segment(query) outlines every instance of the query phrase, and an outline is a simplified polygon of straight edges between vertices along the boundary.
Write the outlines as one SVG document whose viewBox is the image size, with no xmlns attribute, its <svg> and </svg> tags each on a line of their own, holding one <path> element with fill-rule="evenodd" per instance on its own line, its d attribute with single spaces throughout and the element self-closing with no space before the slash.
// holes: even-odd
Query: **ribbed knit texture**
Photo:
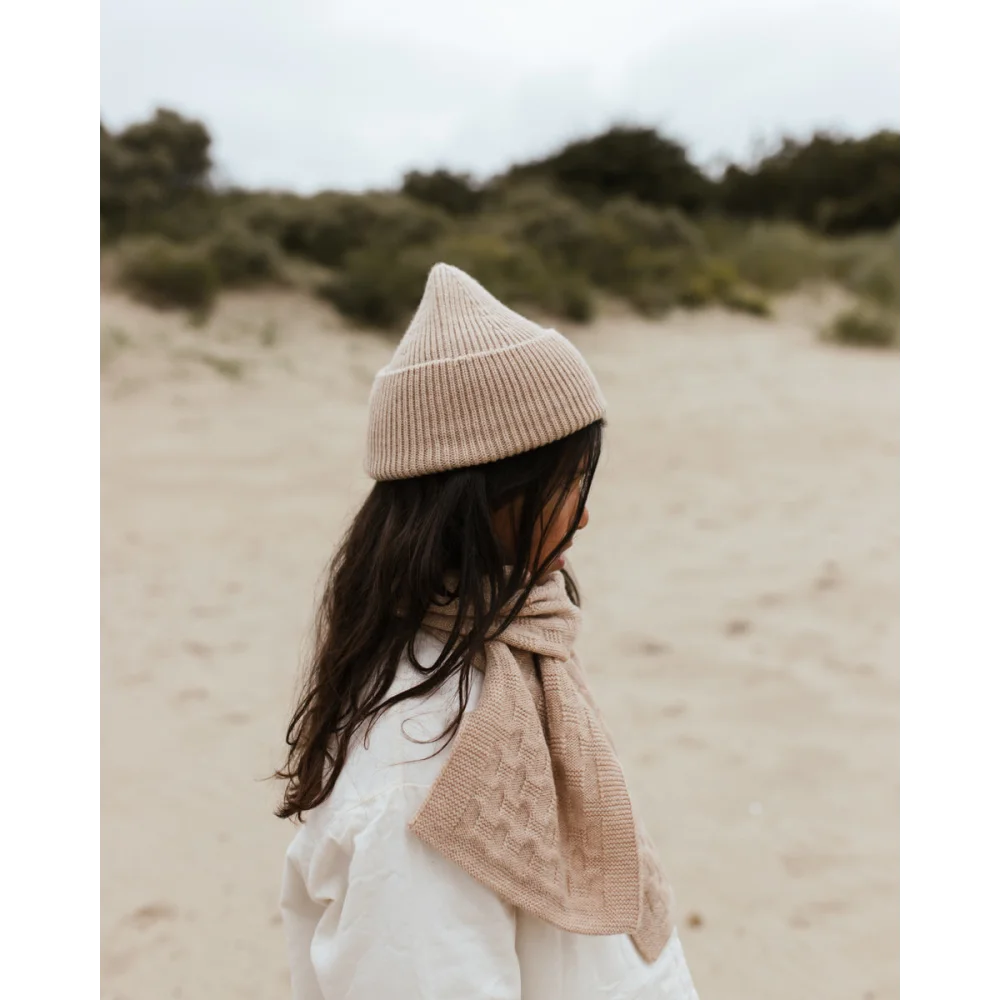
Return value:
<svg viewBox="0 0 1000 1000">
<path fill-rule="evenodd" d="M 533 590 L 515 621 L 487 646 L 479 704 L 463 718 L 452 753 L 411 825 L 412 832 L 512 905 L 568 931 L 585 934 L 630 934 L 640 955 L 650 963 L 657 958 L 671 935 L 670 892 L 646 833 L 636 819 L 619 761 L 572 650 L 581 614 L 568 598 L 562 573 L 552 573 Z M 444 637 L 455 626 L 456 604 L 433 609 L 424 625 Z"/>
<path fill-rule="evenodd" d="M 605 402 L 595 378 L 579 351 L 559 332 L 543 328 L 501 304 L 475 280 L 457 268 L 440 263 L 432 267 L 421 302 L 390 363 L 376 376 L 370 399 L 366 470 L 376 480 L 400 479 L 491 462 L 527 451 L 568 436 L 604 416 Z"/>
</svg>

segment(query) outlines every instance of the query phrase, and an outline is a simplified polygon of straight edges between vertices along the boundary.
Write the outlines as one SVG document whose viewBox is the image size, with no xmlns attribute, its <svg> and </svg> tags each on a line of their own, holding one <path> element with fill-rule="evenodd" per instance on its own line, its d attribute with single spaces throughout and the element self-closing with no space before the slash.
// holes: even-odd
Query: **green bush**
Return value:
<svg viewBox="0 0 1000 1000">
<path fill-rule="evenodd" d="M 863 297 L 885 308 L 899 311 L 900 289 L 899 262 L 886 255 L 882 257 L 874 257 L 859 263 L 857 267 L 846 276 L 845 283 L 846 287 Z"/>
<path fill-rule="evenodd" d="M 628 297 L 636 286 L 644 281 L 644 276 L 636 273 L 636 258 L 661 252 L 697 254 L 704 250 L 704 241 L 698 229 L 679 211 L 642 204 L 629 197 L 614 198 L 595 212 L 535 181 L 501 186 L 492 192 L 488 211 L 476 220 L 476 231 L 492 232 L 511 244 L 528 246 L 540 256 L 546 270 L 554 274 L 572 272 L 594 285 Z"/>
<path fill-rule="evenodd" d="M 705 237 L 695 224 L 676 208 L 659 208 L 638 202 L 630 196 L 616 198 L 603 205 L 598 214 L 598 222 L 605 232 L 609 227 L 614 229 L 623 239 L 634 245 L 644 246 L 654 250 L 675 249 L 685 249 L 700 252 L 706 249 Z"/>
<path fill-rule="evenodd" d="M 344 316 L 369 326 L 392 329 L 406 324 L 419 303 L 430 268 L 438 261 L 444 261 L 462 269 L 482 283 L 492 294 L 513 307 L 531 307 L 578 322 L 585 322 L 593 316 L 593 300 L 585 279 L 571 271 L 549 268 L 534 249 L 486 232 L 453 235 L 429 247 L 418 247 L 399 253 L 380 246 L 369 247 L 352 253 L 345 259 L 344 266 L 319 289 L 319 296 L 332 303 Z"/>
<path fill-rule="evenodd" d="M 698 260 L 685 274 L 679 289 L 678 302 L 688 308 L 698 308 L 714 304 L 725 304 L 729 301 L 736 301 L 736 290 L 740 285 L 740 277 L 734 265 L 729 261 L 716 257 L 709 257 Z"/>
<path fill-rule="evenodd" d="M 886 308 L 898 310 L 899 292 L 899 248 L 898 229 L 884 234 L 874 233 L 833 240 L 817 236 L 798 224 L 758 222 L 747 225 L 731 220 L 717 218 L 705 222 L 705 231 L 713 252 L 731 262 L 743 280 L 751 285 L 769 292 L 789 292 L 805 284 L 823 280 L 836 282 L 862 298 Z"/>
<path fill-rule="evenodd" d="M 210 230 L 215 220 L 215 204 L 209 184 L 209 174 L 212 164 L 209 152 L 211 138 L 203 123 L 160 108 L 149 120 L 130 125 L 118 133 L 111 132 L 102 123 L 100 137 L 100 211 L 103 237 L 109 241 L 131 233 L 156 233 L 179 239 L 198 238 Z"/>
<path fill-rule="evenodd" d="M 770 307 L 765 296 L 757 289 L 744 282 L 731 262 L 721 258 L 680 249 L 655 251 L 639 247 L 628 256 L 626 266 L 628 281 L 624 289 L 624 297 L 643 315 L 659 316 L 676 307 L 694 309 L 715 305 L 758 316 L 770 316 Z"/>
<path fill-rule="evenodd" d="M 272 238 L 253 232 L 241 224 L 229 222 L 207 241 L 206 247 L 209 258 L 215 266 L 221 285 L 229 287 L 248 287 L 281 281 L 282 276 L 281 255 L 280 248 Z"/>
<path fill-rule="evenodd" d="M 849 346 L 876 348 L 895 348 L 899 346 L 899 321 L 897 316 L 886 310 L 862 305 L 842 312 L 833 321 L 825 332 L 825 337 L 830 341 Z"/>
<path fill-rule="evenodd" d="M 729 240 L 718 248 L 720 253 L 730 260 L 741 277 L 759 288 L 775 292 L 789 292 L 804 284 L 822 279 L 827 271 L 819 240 L 799 225 L 791 223 L 756 223 L 736 234 L 731 234 Z"/>
<path fill-rule="evenodd" d="M 198 312 L 207 312 L 213 304 L 219 287 L 219 276 L 215 265 L 204 247 L 173 244 L 161 237 L 148 237 L 123 246 L 120 261 L 120 279 L 123 287 L 139 300 L 160 309 L 183 308 Z"/>
<path fill-rule="evenodd" d="M 622 262 L 619 279 L 614 285 L 607 285 L 623 297 L 642 314 L 648 316 L 660 316 L 680 304 L 680 290 L 687 281 L 694 264 L 690 254 L 679 250 L 653 250 L 647 247 L 638 246 L 627 252 Z"/>
<path fill-rule="evenodd" d="M 572 142 L 550 156 L 540 160 L 514 166 L 506 175 L 512 181 L 543 180 L 568 196 L 587 205 L 596 206 L 616 197 L 626 195 L 640 202 L 660 206 L 675 206 L 687 212 L 698 212 L 711 204 L 713 184 L 689 159 L 683 146 L 650 128 L 618 125 L 599 135 Z"/>
<path fill-rule="evenodd" d="M 479 231 L 496 234 L 508 243 L 527 245 L 550 267 L 558 269 L 585 269 L 589 258 L 593 253 L 598 236 L 593 215 L 577 203 L 556 193 L 544 184 L 535 182 L 506 187 L 500 200 L 494 201 L 488 215 L 475 227 Z"/>
<path fill-rule="evenodd" d="M 220 205 L 209 192 L 192 192 L 168 207 L 149 209 L 144 215 L 134 217 L 125 235 L 155 235 L 177 243 L 195 242 L 206 238 L 216 231 L 221 222 Z"/>
<path fill-rule="evenodd" d="M 341 267 L 348 255 L 363 248 L 376 247 L 398 251 L 432 242 L 445 233 L 452 224 L 448 215 L 440 209 L 397 194 L 376 193 L 361 195 L 336 192 L 326 192 L 307 198 L 285 195 L 250 196 L 234 212 L 250 230 L 273 238 L 286 253 L 332 268 Z"/>
<path fill-rule="evenodd" d="M 483 200 L 483 193 L 467 174 L 454 174 L 446 170 L 439 169 L 431 173 L 412 171 L 406 174 L 402 187 L 402 193 L 414 199 L 436 207 L 456 216 L 472 214 L 479 210 Z"/>
<path fill-rule="evenodd" d="M 575 323 L 588 323 L 593 319 L 596 311 L 594 297 L 586 280 L 580 275 L 570 272 L 563 276 L 559 289 L 560 303 L 556 313 L 560 316 Z"/>
<path fill-rule="evenodd" d="M 682 248 L 654 250 L 638 246 L 626 256 L 624 270 L 625 279 L 619 291 L 640 313 L 649 316 L 661 315 L 676 307 L 697 308 L 713 304 L 735 304 L 745 311 L 749 309 L 750 293 L 745 290 L 736 271 L 727 261 Z"/>
<path fill-rule="evenodd" d="M 882 131 L 861 139 L 847 138 L 817 133 L 807 143 L 785 138 L 780 148 L 750 168 L 731 165 L 715 188 L 716 205 L 723 212 L 734 217 L 793 220 L 832 235 L 887 229 L 899 223 L 900 137 L 898 132 Z"/>
<path fill-rule="evenodd" d="M 759 289 L 744 283 L 738 283 L 728 288 L 721 297 L 721 304 L 729 310 L 763 318 L 770 317 L 772 313 L 771 306 L 767 298 Z"/>
<path fill-rule="evenodd" d="M 453 236 L 436 244 L 430 253 L 424 255 L 424 260 L 432 264 L 431 256 L 463 269 L 483 284 L 494 296 L 514 307 L 527 306 L 579 322 L 590 318 L 593 312 L 593 304 L 585 279 L 556 261 L 546 261 L 534 247 L 489 233 L 470 232 Z"/>
<path fill-rule="evenodd" d="M 595 285 L 635 301 L 640 300 L 646 303 L 642 310 L 656 312 L 663 296 L 655 292 L 637 291 L 641 286 L 660 279 L 664 272 L 672 274 L 687 261 L 692 260 L 704 252 L 705 242 L 699 230 L 681 213 L 674 209 L 662 209 L 640 204 L 629 198 L 617 198 L 602 207 L 596 216 L 594 234 L 587 247 L 583 271 Z"/>
<path fill-rule="evenodd" d="M 378 244 L 400 249 L 430 244 L 448 231 L 452 225 L 451 219 L 440 209 L 401 195 L 389 193 L 363 195 L 363 211 L 359 217 L 366 217 L 367 225 L 364 229 L 364 241 L 366 245 Z"/>
<path fill-rule="evenodd" d="M 232 221 L 256 234 L 269 237 L 282 247 L 294 236 L 302 236 L 298 230 L 308 221 L 308 206 L 313 200 L 294 194 L 269 192 L 243 192 L 229 199 L 228 216 Z"/>
<path fill-rule="evenodd" d="M 317 289 L 317 295 L 335 306 L 344 316 L 367 326 L 390 329 L 397 328 L 406 322 L 419 303 L 428 271 L 423 260 L 418 260 L 408 253 L 399 254 L 380 247 L 372 247 L 352 252 L 347 256 L 343 268 Z"/>
<path fill-rule="evenodd" d="M 859 296 L 884 308 L 899 311 L 900 266 L 899 229 L 880 236 L 874 234 L 833 241 L 826 245 L 825 252 L 831 277 Z"/>
</svg>

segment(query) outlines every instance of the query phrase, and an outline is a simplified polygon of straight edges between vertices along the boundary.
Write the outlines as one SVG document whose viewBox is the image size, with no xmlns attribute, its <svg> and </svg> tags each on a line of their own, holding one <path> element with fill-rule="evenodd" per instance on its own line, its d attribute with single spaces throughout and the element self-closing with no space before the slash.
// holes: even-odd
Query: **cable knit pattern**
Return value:
<svg viewBox="0 0 1000 1000">
<path fill-rule="evenodd" d="M 552 573 L 535 588 L 513 624 L 486 645 L 483 684 L 478 705 L 462 720 L 453 751 L 410 827 L 415 834 L 511 904 L 562 929 L 583 934 L 630 934 L 640 955 L 650 963 L 659 955 L 671 935 L 670 895 L 650 841 L 634 815 L 622 769 L 572 650 L 581 614 L 568 598 L 562 573 Z M 433 609 L 424 626 L 446 636 L 455 622 L 455 604 Z"/>
<path fill-rule="evenodd" d="M 543 328 L 503 305 L 475 280 L 457 268 L 439 262 L 431 270 L 422 300 L 390 363 L 376 375 L 370 398 L 366 464 L 367 473 L 376 480 L 394 480 L 487 463 L 527 451 L 567 436 L 604 416 L 606 404 L 595 378 L 579 351 L 559 332 Z"/>
</svg>

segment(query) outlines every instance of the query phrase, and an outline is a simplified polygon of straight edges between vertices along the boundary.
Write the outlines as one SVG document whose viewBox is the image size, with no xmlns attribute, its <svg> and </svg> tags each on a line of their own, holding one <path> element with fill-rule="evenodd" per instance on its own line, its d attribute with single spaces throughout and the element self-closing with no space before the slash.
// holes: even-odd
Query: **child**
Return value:
<svg viewBox="0 0 1000 1000">
<path fill-rule="evenodd" d="M 473 279 L 454 267 L 438 263 L 431 271 L 422 301 L 390 364 L 376 376 L 370 403 L 366 470 L 376 482 L 336 554 L 320 609 L 315 658 L 289 729 L 285 796 L 278 815 L 302 821 L 286 857 L 282 902 L 295 1000 L 479 1000 L 697 1000 L 670 914 L 669 890 L 631 802 L 617 757 L 573 652 L 580 602 L 564 557 L 576 531 L 588 525 L 587 497 L 600 455 L 605 404 L 593 373 L 569 341 L 504 307 Z"/>
</svg>

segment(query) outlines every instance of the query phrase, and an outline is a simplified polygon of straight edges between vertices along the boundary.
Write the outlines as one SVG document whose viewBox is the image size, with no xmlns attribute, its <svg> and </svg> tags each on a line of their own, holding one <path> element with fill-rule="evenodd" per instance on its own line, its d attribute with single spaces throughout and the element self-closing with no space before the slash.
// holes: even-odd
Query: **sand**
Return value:
<svg viewBox="0 0 1000 1000">
<path fill-rule="evenodd" d="M 591 521 L 573 548 L 587 613 L 580 651 L 616 737 L 636 798 L 671 873 L 684 943 L 701 996 L 783 1000 L 883 1000 L 898 994 L 898 356 L 822 345 L 813 329 L 831 304 L 803 298 L 785 303 L 773 322 L 713 313 L 648 322 L 613 314 L 572 335 L 593 365 L 611 405 L 606 451 L 590 503 Z M 277 902 L 283 852 L 293 828 L 270 815 L 279 789 L 265 778 L 280 759 L 283 733 L 325 561 L 366 486 L 360 464 L 371 376 L 392 352 L 390 340 L 350 330 L 317 303 L 277 294 L 228 298 L 204 330 L 105 293 L 102 298 L 102 996 L 109 998 L 281 998 L 290 995 Z"/>
</svg>

